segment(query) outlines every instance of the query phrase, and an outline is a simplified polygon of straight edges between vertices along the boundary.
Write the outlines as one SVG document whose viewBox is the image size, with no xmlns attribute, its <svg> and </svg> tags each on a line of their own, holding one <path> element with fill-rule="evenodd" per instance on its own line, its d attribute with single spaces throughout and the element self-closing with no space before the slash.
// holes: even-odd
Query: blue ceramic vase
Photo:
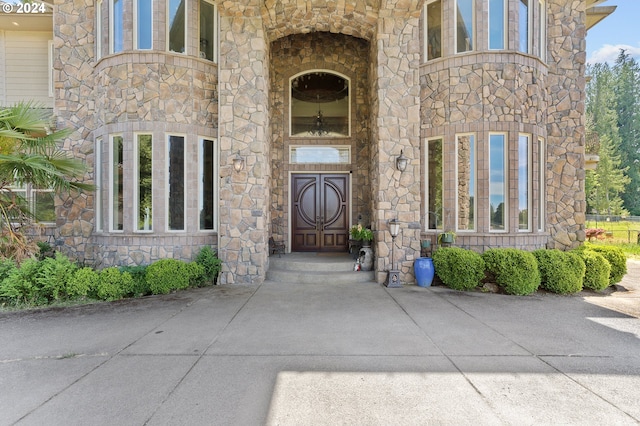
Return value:
<svg viewBox="0 0 640 426">
<path fill-rule="evenodd" d="M 427 287 L 431 286 L 434 277 L 435 271 L 433 263 L 433 259 L 429 257 L 419 257 L 414 262 L 414 271 L 418 286 L 423 287 Z"/>
</svg>

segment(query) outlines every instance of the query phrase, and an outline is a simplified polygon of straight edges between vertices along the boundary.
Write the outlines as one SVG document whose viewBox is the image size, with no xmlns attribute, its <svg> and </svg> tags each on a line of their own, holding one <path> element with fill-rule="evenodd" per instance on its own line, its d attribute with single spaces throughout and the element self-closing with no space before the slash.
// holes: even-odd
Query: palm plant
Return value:
<svg viewBox="0 0 640 426">
<path fill-rule="evenodd" d="M 69 135 L 69 130 L 52 131 L 50 127 L 52 116 L 50 112 L 31 102 L 22 102 L 13 106 L 0 109 L 0 257 L 14 257 L 17 261 L 36 252 L 38 248 L 33 242 L 29 242 L 21 231 L 21 227 L 32 218 L 25 199 L 11 188 L 28 184 L 37 189 L 52 189 L 56 192 L 92 190 L 93 186 L 80 182 L 87 170 L 86 166 L 60 149 L 58 142 Z"/>
</svg>

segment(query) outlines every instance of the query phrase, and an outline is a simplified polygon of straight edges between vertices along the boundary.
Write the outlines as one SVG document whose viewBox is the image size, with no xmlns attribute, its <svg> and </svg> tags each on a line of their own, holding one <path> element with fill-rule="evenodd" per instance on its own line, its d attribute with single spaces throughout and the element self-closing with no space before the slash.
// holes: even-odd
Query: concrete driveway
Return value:
<svg viewBox="0 0 640 426">
<path fill-rule="evenodd" d="M 259 286 L 225 286 L 181 292 L 177 294 L 70 308 L 0 314 L 0 425 L 314 425 L 521 424 L 631 425 L 640 423 L 640 319 L 631 315 L 640 302 L 634 289 L 640 276 L 640 264 L 632 263 L 618 294 L 603 296 L 587 292 L 569 297 L 545 294 L 521 297 L 473 292 L 456 292 L 442 287 L 389 289 L 374 283 L 353 285 L 265 283 Z"/>
</svg>

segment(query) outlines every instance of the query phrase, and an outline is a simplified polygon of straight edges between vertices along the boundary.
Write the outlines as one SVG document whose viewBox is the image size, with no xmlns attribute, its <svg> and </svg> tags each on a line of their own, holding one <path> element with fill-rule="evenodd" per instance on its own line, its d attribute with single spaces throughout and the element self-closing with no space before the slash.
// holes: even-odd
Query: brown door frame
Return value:
<svg viewBox="0 0 640 426">
<path fill-rule="evenodd" d="M 347 232 L 351 225 L 351 214 L 353 205 L 352 190 L 353 180 L 351 171 L 316 170 L 300 170 L 298 171 L 290 171 L 289 173 L 287 185 L 288 185 L 288 201 L 287 199 L 288 206 L 287 225 L 288 243 L 287 245 L 290 251 L 294 251 L 293 248 L 293 193 L 292 189 L 293 175 L 312 175 L 316 174 L 319 175 L 330 174 L 335 175 L 337 174 L 348 175 L 347 193 Z"/>
</svg>

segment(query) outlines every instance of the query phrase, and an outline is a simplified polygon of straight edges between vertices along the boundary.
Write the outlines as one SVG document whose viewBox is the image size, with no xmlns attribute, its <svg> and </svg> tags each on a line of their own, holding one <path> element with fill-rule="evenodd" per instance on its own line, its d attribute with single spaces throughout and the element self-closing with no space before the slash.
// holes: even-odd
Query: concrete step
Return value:
<svg viewBox="0 0 640 426">
<path fill-rule="evenodd" d="M 274 255 L 270 256 L 270 265 L 266 276 L 267 280 L 283 282 L 307 284 L 319 283 L 326 284 L 342 284 L 370 282 L 374 281 L 374 271 L 354 271 L 355 258 L 346 253 L 288 253 L 280 256 Z"/>
</svg>

